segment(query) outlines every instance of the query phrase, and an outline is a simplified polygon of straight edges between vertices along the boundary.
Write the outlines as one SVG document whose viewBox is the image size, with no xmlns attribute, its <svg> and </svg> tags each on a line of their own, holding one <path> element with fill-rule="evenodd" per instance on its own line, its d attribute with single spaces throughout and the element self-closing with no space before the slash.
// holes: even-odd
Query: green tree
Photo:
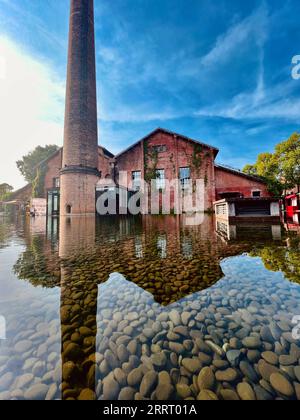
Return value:
<svg viewBox="0 0 300 420">
<path fill-rule="evenodd" d="M 279 166 L 279 172 L 286 189 L 291 188 L 297 187 L 299 193 L 300 191 L 300 134 L 294 133 L 289 139 L 277 145 L 275 151 L 275 159 L 278 160 Z"/>
<path fill-rule="evenodd" d="M 13 191 L 13 187 L 10 185 L 6 183 L 2 183 L 4 184 L 0 184 L 0 201 L 3 201 L 7 199 L 12 191 Z"/>
<path fill-rule="evenodd" d="M 246 165 L 243 170 L 247 174 L 258 176 L 265 180 L 267 183 L 269 191 L 275 195 L 282 195 L 283 191 L 296 186 L 300 192 L 300 134 L 294 133 L 290 138 L 280 143 L 275 147 L 275 151 L 272 153 L 263 153 L 258 156 L 257 161 L 254 165 Z"/>
<path fill-rule="evenodd" d="M 39 146 L 25 156 L 20 160 L 16 162 L 18 168 L 25 179 L 29 183 L 33 183 L 37 176 L 37 168 L 40 163 L 48 158 L 60 148 L 55 145 L 47 145 L 43 147 Z"/>
</svg>

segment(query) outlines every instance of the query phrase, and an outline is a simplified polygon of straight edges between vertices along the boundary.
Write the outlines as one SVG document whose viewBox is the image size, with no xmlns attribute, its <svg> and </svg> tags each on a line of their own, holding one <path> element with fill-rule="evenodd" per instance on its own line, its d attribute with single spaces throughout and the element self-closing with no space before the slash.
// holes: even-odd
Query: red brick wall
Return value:
<svg viewBox="0 0 300 420">
<path fill-rule="evenodd" d="M 252 197 L 252 193 L 254 190 L 261 191 L 261 196 L 269 197 L 270 195 L 265 184 L 251 179 L 238 174 L 235 174 L 217 167 L 215 168 L 216 182 L 216 191 L 217 199 L 221 198 L 218 194 L 226 192 L 239 192 L 245 196 L 243 197 Z"/>
<path fill-rule="evenodd" d="M 179 178 L 179 169 L 182 167 L 190 167 L 191 171 L 191 176 L 193 180 L 200 179 L 205 179 L 205 210 L 210 209 L 215 198 L 214 163 L 214 151 L 208 147 L 203 146 L 201 152 L 198 152 L 198 146 L 193 142 L 177 136 L 162 132 L 158 132 L 151 137 L 139 143 L 131 149 L 116 158 L 118 171 L 126 171 L 131 188 L 132 171 L 141 171 L 144 178 L 145 165 L 144 150 L 148 156 L 147 163 L 147 168 L 153 168 L 153 161 L 149 156 L 149 152 L 153 146 L 166 146 L 166 152 L 162 152 L 158 153 L 158 160 L 155 166 L 157 169 L 165 169 L 165 179 L 171 180 Z M 194 165 L 196 155 L 199 162 L 199 167 Z M 171 208 L 175 205 L 171 197 Z"/>
<path fill-rule="evenodd" d="M 52 159 L 50 159 L 47 163 L 47 167 L 48 167 L 45 178 L 45 198 L 48 189 L 52 189 L 54 187 L 53 183 L 53 179 L 55 178 L 59 178 L 60 176 L 60 170 L 62 166 L 62 149 L 60 149 L 58 153 L 54 155 Z"/>
<path fill-rule="evenodd" d="M 104 179 L 109 176 L 111 177 L 112 175 L 112 170 L 111 165 L 112 159 L 109 158 L 105 156 L 102 148 L 99 148 L 98 151 L 98 169 L 101 173 L 101 178 Z"/>
<path fill-rule="evenodd" d="M 47 163 L 47 169 L 45 177 L 44 188 L 45 198 L 48 189 L 52 189 L 54 186 L 53 182 L 54 178 L 60 178 L 60 171 L 62 167 L 62 153 L 63 149 L 60 149 L 58 153 L 53 156 Z M 105 156 L 102 148 L 100 146 L 98 149 L 98 168 L 102 175 L 102 178 L 104 178 L 108 175 L 111 176 L 111 167 L 110 165 L 111 159 Z"/>
</svg>

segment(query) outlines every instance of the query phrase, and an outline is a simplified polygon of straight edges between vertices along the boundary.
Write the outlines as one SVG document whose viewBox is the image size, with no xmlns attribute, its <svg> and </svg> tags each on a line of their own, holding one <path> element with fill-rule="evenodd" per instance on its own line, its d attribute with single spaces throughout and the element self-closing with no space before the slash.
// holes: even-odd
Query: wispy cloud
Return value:
<svg viewBox="0 0 300 420">
<path fill-rule="evenodd" d="M 254 11 L 251 15 L 229 27 L 229 29 L 218 37 L 215 44 L 207 54 L 201 58 L 201 65 L 208 67 L 217 65 L 232 58 L 232 55 L 239 51 L 246 44 L 250 42 L 255 42 L 259 48 L 263 46 L 267 38 L 268 28 L 268 10 L 264 1 L 259 8 Z"/>
<path fill-rule="evenodd" d="M 199 110 L 195 112 L 195 115 L 200 116 L 219 117 L 237 120 L 245 120 L 282 119 L 300 123 L 300 99 L 294 97 L 293 94 L 295 83 L 293 80 L 283 83 L 279 83 L 278 85 L 267 88 L 263 87 L 263 83 L 259 74 L 257 86 L 252 92 L 244 92 L 237 95 L 230 101 L 224 101 L 208 107 L 203 107 Z"/>
<path fill-rule="evenodd" d="M 5 144 L 5 153 L 0 154 L 0 181 L 12 183 L 16 188 L 25 183 L 17 173 L 15 164 L 16 160 L 38 145 L 53 144 L 62 144 L 64 105 L 65 90 L 63 81 L 59 80 L 52 69 L 44 63 L 39 61 L 21 49 L 19 45 L 5 37 L 0 37 L 0 57 L 5 66 L 5 76 L 0 81 L 0 113 L 1 117 L 0 132 L 1 143 Z"/>
</svg>

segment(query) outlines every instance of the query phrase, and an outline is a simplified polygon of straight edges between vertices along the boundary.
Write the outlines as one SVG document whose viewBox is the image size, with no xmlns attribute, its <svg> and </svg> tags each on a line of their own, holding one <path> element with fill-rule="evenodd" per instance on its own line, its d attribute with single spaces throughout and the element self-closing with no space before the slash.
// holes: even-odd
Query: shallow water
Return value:
<svg viewBox="0 0 300 420">
<path fill-rule="evenodd" d="M 300 314 L 300 237 L 288 237 L 279 226 L 226 226 L 207 216 L 200 226 L 186 226 L 184 217 L 166 217 L 82 219 L 62 220 L 59 227 L 57 221 L 2 219 L 0 227 L 0 315 L 6 324 L 6 339 L 0 339 L 0 399 L 178 399 L 300 399 L 300 341 L 296 339 L 293 318 Z"/>
</svg>

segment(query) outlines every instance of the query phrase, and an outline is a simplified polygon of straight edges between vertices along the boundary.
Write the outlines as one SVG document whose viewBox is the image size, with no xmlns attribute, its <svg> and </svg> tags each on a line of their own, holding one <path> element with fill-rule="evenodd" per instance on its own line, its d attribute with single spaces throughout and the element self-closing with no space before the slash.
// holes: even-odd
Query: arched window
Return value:
<svg viewBox="0 0 300 420">
<path fill-rule="evenodd" d="M 72 210 L 72 209 L 71 205 L 67 205 L 66 208 L 66 212 L 67 214 L 71 214 Z"/>
</svg>

